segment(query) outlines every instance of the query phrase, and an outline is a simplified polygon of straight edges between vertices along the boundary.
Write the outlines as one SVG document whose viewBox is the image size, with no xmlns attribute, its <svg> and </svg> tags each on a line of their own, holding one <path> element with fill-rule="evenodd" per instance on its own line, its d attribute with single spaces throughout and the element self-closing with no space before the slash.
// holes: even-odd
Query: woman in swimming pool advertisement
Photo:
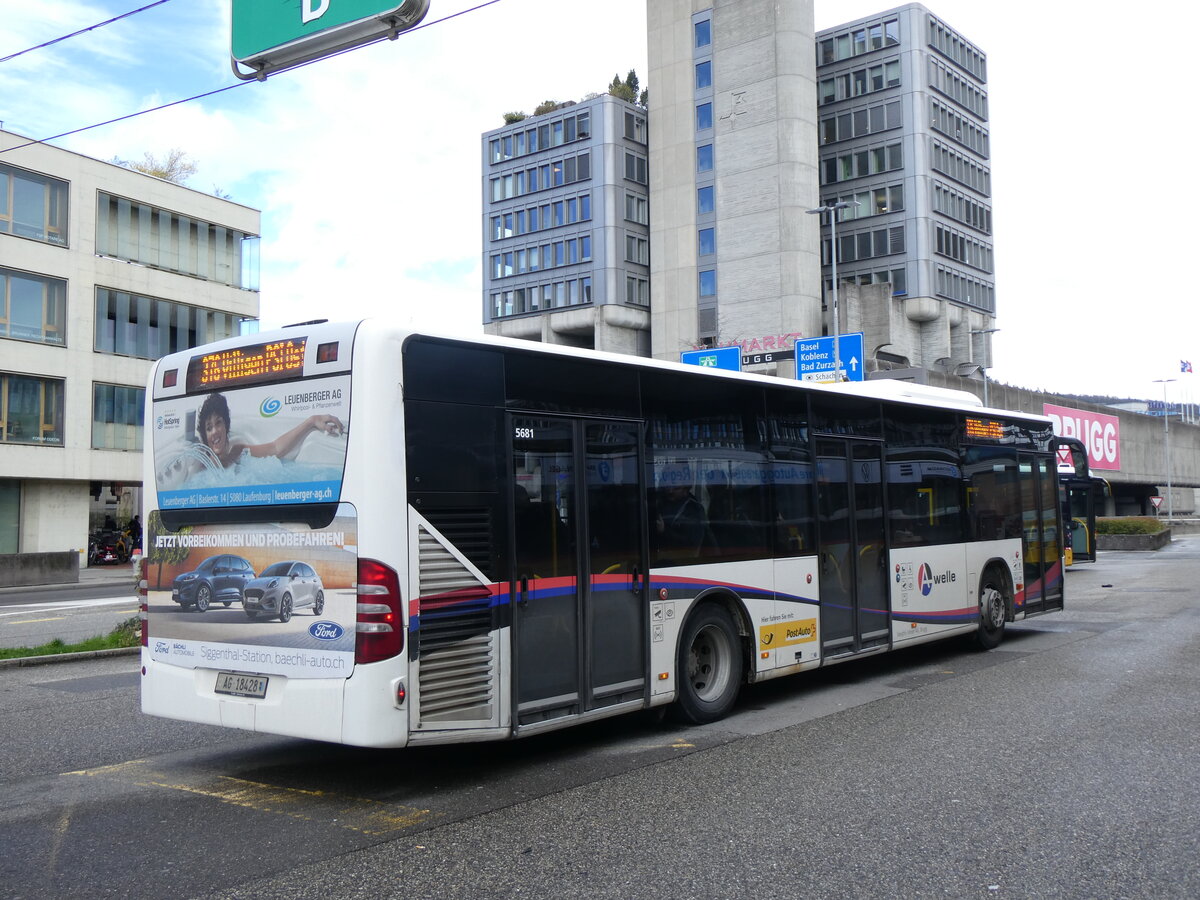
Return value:
<svg viewBox="0 0 1200 900">
<path fill-rule="evenodd" d="M 336 416 L 324 414 L 314 414 L 272 441 L 253 445 L 230 435 L 231 422 L 228 402 L 221 393 L 213 393 L 206 398 L 197 417 L 197 432 L 201 441 L 225 469 L 238 462 L 245 453 L 253 457 L 284 457 L 297 448 L 309 434 L 315 431 L 335 436 L 344 435 L 344 424 Z"/>
<path fill-rule="evenodd" d="M 337 377 L 305 385 L 304 391 L 280 392 L 278 387 L 241 389 L 208 395 L 197 405 L 195 397 L 185 406 L 178 399 L 155 405 L 155 456 L 160 505 L 162 509 L 336 501 L 339 494 L 346 453 L 349 387 L 347 378 Z"/>
</svg>

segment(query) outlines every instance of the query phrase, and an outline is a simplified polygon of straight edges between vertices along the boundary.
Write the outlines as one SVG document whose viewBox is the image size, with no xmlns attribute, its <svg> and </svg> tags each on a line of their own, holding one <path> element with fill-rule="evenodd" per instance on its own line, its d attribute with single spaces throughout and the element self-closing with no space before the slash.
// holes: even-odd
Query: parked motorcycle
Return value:
<svg viewBox="0 0 1200 900">
<path fill-rule="evenodd" d="M 125 536 L 110 530 L 100 530 L 92 534 L 89 540 L 88 561 L 89 566 L 112 564 L 122 564 L 128 561 L 130 553 Z"/>
</svg>

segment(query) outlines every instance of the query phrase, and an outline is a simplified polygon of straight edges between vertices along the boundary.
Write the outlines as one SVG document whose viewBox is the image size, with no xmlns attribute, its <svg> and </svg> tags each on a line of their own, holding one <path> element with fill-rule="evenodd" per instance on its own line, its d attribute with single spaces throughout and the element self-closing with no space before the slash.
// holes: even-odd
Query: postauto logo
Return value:
<svg viewBox="0 0 1200 900">
<path fill-rule="evenodd" d="M 260 415 L 263 417 L 272 417 L 278 414 L 282 408 L 282 404 L 277 398 L 271 397 L 266 397 L 260 405 Z"/>
<path fill-rule="evenodd" d="M 928 596 L 935 585 L 943 585 L 957 582 L 956 573 L 950 570 L 934 575 L 928 563 L 922 563 L 918 572 L 918 586 L 923 596 Z"/>
</svg>

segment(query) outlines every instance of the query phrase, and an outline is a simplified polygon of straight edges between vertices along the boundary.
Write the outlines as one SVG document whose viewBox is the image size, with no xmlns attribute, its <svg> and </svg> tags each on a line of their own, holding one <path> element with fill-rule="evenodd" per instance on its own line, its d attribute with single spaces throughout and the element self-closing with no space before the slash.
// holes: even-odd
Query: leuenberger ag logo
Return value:
<svg viewBox="0 0 1200 900">
<path fill-rule="evenodd" d="M 918 586 L 922 595 L 927 596 L 931 593 L 934 585 L 943 585 L 956 582 L 956 573 L 950 570 L 934 575 L 928 563 L 923 563 L 918 572 Z"/>
<path fill-rule="evenodd" d="M 281 411 L 282 405 L 280 401 L 273 397 L 266 397 L 260 405 L 260 415 L 264 417 L 273 417 Z"/>
</svg>

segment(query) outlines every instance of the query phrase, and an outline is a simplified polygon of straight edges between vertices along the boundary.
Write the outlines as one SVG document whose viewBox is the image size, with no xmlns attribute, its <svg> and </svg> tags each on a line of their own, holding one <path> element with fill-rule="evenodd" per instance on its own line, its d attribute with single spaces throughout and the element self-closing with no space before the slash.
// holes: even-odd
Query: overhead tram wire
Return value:
<svg viewBox="0 0 1200 900">
<path fill-rule="evenodd" d="M 171 0 L 155 0 L 149 4 L 87 27 L 0 58 L 0 63 L 3 63 L 32 51 L 45 48 L 74 37 L 100 28 L 141 12 L 154 8 L 170 1 Z"/>
<path fill-rule="evenodd" d="M 242 81 L 206 92 L 101 122 L 64 132 L 41 139 L 35 139 L 7 148 L 0 148 L 0 155 L 27 147 L 52 141 L 131 119 L 196 100 L 209 97 L 250 84 L 259 83 L 255 80 Z M 501 2 L 501 0 L 486 0 L 477 5 L 429 22 L 424 22 L 396 36 L 406 35 L 462 16 Z M 293 71 L 324 60 L 333 58 L 389 40 L 388 36 L 383 36 L 378 39 L 337 52 L 321 58 L 297 65 L 285 71 Z M 169 0 L 157 0 L 158 4 Z"/>
</svg>

